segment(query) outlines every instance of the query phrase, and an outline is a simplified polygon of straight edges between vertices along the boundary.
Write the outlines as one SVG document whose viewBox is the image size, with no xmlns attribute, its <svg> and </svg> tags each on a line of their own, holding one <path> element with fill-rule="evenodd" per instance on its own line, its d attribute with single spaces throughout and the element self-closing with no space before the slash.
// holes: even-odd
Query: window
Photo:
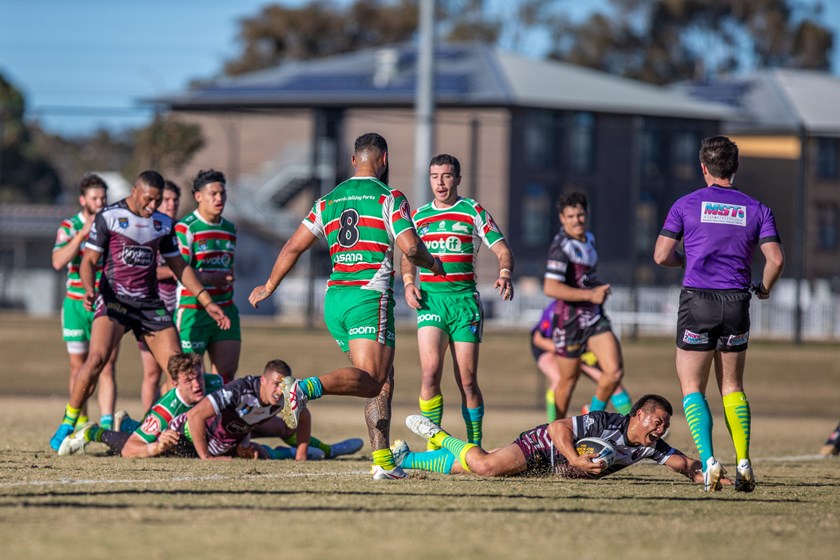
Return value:
<svg viewBox="0 0 840 560">
<path fill-rule="evenodd" d="M 695 177 L 699 177 L 699 140 L 696 133 L 688 131 L 676 132 L 673 139 L 672 158 L 673 172 L 676 178 L 683 180 L 689 180 Z"/>
<path fill-rule="evenodd" d="M 829 138 L 821 137 L 817 139 L 816 170 L 817 176 L 822 179 L 838 179 L 838 160 L 840 148 L 840 141 L 836 138 Z"/>
<path fill-rule="evenodd" d="M 541 248 L 545 247 L 550 237 L 551 212 L 552 208 L 550 200 L 545 188 L 541 185 L 535 184 L 528 184 L 524 190 L 524 197 L 522 203 L 522 242 L 526 247 Z"/>
<path fill-rule="evenodd" d="M 572 172 L 577 173 L 590 173 L 594 168 L 595 124 L 595 117 L 590 113 L 576 113 L 571 116 L 568 135 L 569 151 L 569 162 Z"/>
<path fill-rule="evenodd" d="M 835 251 L 840 245 L 840 211 L 836 205 L 832 204 L 816 204 L 817 224 L 817 246 L 819 250 L 826 251 Z"/>
<path fill-rule="evenodd" d="M 532 169 L 542 170 L 550 168 L 556 164 L 557 126 L 555 114 L 549 111 L 534 110 L 529 112 L 525 118 L 524 143 L 524 155 L 527 166 Z"/>
</svg>

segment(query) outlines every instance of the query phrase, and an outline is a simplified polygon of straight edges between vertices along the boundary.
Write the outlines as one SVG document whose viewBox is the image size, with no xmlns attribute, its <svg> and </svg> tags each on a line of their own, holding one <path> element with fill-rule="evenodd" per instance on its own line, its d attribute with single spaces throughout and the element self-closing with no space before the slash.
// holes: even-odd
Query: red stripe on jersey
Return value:
<svg viewBox="0 0 840 560">
<path fill-rule="evenodd" d="M 383 204 L 386 198 L 386 196 L 384 195 L 380 195 L 378 202 L 380 205 Z"/>
<path fill-rule="evenodd" d="M 63 220 L 60 226 L 61 227 L 69 229 L 71 229 L 73 228 L 73 224 L 71 220 Z"/>
<path fill-rule="evenodd" d="M 179 222 L 175 224 L 175 229 L 177 233 L 180 233 L 186 235 L 188 231 L 188 226 L 183 223 Z"/>
<path fill-rule="evenodd" d="M 333 268 L 335 272 L 357 272 L 363 270 L 378 269 L 383 265 L 380 263 L 364 263 L 348 264 L 336 263 Z"/>
<path fill-rule="evenodd" d="M 154 405 L 150 411 L 155 412 L 162 417 L 167 424 L 170 423 L 173 417 L 169 411 L 164 407 L 160 405 Z"/>
<path fill-rule="evenodd" d="M 385 229 L 385 222 L 382 218 L 368 217 L 361 217 L 356 227 L 366 227 L 376 229 Z M 325 225 L 325 231 L 327 234 L 331 233 L 337 229 L 340 229 L 341 226 L 339 217 L 336 219 L 331 221 Z"/>
<path fill-rule="evenodd" d="M 179 304 L 178 307 L 188 309 L 203 309 L 203 306 L 196 304 Z M 214 302 L 218 306 L 223 308 L 229 306 L 233 304 L 233 299 L 222 302 Z"/>
<path fill-rule="evenodd" d="M 417 224 L 418 227 L 428 223 L 432 223 L 440 221 L 455 221 L 470 224 L 474 223 L 472 217 L 464 214 L 452 213 L 441 213 L 443 214 L 438 214 L 421 219 Z"/>
<path fill-rule="evenodd" d="M 420 275 L 422 282 L 450 282 L 471 281 L 475 279 L 475 273 L 447 273 L 446 276 L 435 276 L 430 273 L 421 273 Z"/>
<path fill-rule="evenodd" d="M 314 212 L 310 211 L 306 218 L 306 221 L 308 221 L 314 224 L 317 220 L 317 218 Z"/>
<path fill-rule="evenodd" d="M 190 255 L 190 251 L 189 248 L 182 246 L 180 248 L 180 253 L 183 255 L 188 256 Z"/>
<path fill-rule="evenodd" d="M 67 298 L 75 300 L 80 301 L 84 299 L 84 295 L 82 294 L 78 294 L 70 292 L 67 292 L 66 295 Z"/>
<path fill-rule="evenodd" d="M 473 254 L 457 255 L 437 254 L 434 256 L 438 256 L 442 262 L 473 262 Z"/>
<path fill-rule="evenodd" d="M 353 281 L 347 281 L 331 280 L 327 282 L 327 286 L 362 286 L 366 285 L 371 281 L 367 280 Z"/>
<path fill-rule="evenodd" d="M 233 241 L 235 240 L 235 235 L 227 232 L 219 231 L 203 231 L 194 233 L 194 241 L 198 241 L 208 239 L 217 239 Z"/>
<path fill-rule="evenodd" d="M 326 206 L 326 202 L 325 200 L 321 200 L 319 204 L 320 210 L 322 212 L 325 210 Z"/>
</svg>

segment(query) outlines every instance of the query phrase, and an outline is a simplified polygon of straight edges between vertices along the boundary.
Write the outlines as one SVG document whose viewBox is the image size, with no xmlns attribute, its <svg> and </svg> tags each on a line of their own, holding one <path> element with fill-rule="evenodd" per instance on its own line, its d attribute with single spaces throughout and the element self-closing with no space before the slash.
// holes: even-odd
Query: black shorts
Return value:
<svg viewBox="0 0 840 560">
<path fill-rule="evenodd" d="M 700 351 L 719 350 L 723 352 L 744 352 L 748 346 L 750 323 L 749 308 L 751 295 L 748 291 L 702 290 L 691 288 L 684 288 L 680 295 L 676 339 L 677 348 L 690 351 Z"/>
<path fill-rule="evenodd" d="M 115 320 L 127 329 L 132 331 L 139 342 L 143 339 L 143 335 L 164 330 L 168 328 L 174 328 L 174 323 L 171 315 L 166 309 L 162 301 L 154 301 L 140 305 L 115 299 L 105 299 L 102 295 L 98 295 L 96 299 L 95 314 L 94 319 L 105 316 Z"/>
<path fill-rule="evenodd" d="M 579 358 L 586 350 L 588 340 L 592 337 L 611 330 L 611 321 L 604 315 L 600 315 L 597 321 L 590 325 L 586 326 L 581 326 L 577 318 L 573 318 L 565 324 L 562 325 L 555 323 L 552 335 L 555 346 L 556 355 L 569 358 Z"/>
</svg>

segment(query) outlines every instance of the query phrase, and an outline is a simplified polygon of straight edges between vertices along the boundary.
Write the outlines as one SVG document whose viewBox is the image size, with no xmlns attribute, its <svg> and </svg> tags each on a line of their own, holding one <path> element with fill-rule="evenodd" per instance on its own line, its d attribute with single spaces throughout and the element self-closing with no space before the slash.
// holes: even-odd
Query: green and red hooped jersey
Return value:
<svg viewBox="0 0 840 560">
<path fill-rule="evenodd" d="M 302 223 L 317 237 L 326 237 L 333 267 L 327 287 L 339 287 L 352 286 L 384 293 L 393 289 L 393 251 L 395 240 L 400 234 L 414 227 L 411 221 L 409 203 L 402 193 L 371 177 L 353 177 L 338 185 L 333 191 L 316 201 L 311 211 Z"/>
<path fill-rule="evenodd" d="M 482 241 L 489 247 L 505 239 L 490 214 L 478 203 L 472 199 L 459 197 L 455 204 L 447 208 L 436 208 L 434 201 L 419 208 L 411 215 L 419 235 L 431 253 L 442 261 L 446 272 L 446 276 L 434 276 L 428 269 L 420 268 L 419 278 L 425 291 L 446 293 L 475 290 L 476 285 L 475 274 L 476 260 Z"/>
<path fill-rule="evenodd" d="M 185 261 L 196 271 L 217 271 L 232 272 L 234 263 L 234 255 L 236 243 L 236 226 L 224 218 L 217 224 L 211 223 L 202 218 L 196 210 L 179 221 L 175 227 L 181 254 Z M 233 284 L 228 284 L 224 287 L 204 286 L 215 303 L 221 306 L 233 304 Z M 178 308 L 200 308 L 196 298 L 184 285 L 178 284 Z"/>
<path fill-rule="evenodd" d="M 192 406 L 185 403 L 177 392 L 177 388 L 173 388 L 156 401 L 144 418 L 143 422 L 133 433 L 149 444 L 156 441 L 160 435 L 169 425 L 173 418 L 190 410 Z M 204 374 L 205 388 L 205 396 L 223 387 L 224 383 L 221 375 L 211 374 Z"/>
<path fill-rule="evenodd" d="M 80 266 L 83 257 L 85 241 L 83 242 L 79 250 L 75 256 L 67 265 L 66 297 L 77 300 L 84 300 L 84 291 L 80 276 Z M 85 220 L 81 211 L 71 218 L 63 220 L 57 231 L 55 244 L 53 250 L 55 252 L 68 244 L 76 234 L 84 228 Z M 95 287 L 98 289 L 99 283 L 102 272 L 101 267 L 97 268 Z"/>
</svg>

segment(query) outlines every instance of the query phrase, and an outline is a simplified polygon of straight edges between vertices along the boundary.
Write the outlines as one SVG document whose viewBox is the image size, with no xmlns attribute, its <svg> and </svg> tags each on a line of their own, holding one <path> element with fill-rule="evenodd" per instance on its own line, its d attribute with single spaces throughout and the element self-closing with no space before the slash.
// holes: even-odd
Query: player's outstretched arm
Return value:
<svg viewBox="0 0 840 560">
<path fill-rule="evenodd" d="M 302 255 L 314 245 L 318 239 L 307 226 L 301 224 L 292 236 L 282 247 L 277 257 L 267 282 L 254 288 L 248 298 L 250 303 L 254 308 L 258 308 L 258 304 L 269 297 L 277 288 Z"/>
<path fill-rule="evenodd" d="M 675 449 L 675 452 L 665 461 L 664 465 L 672 470 L 685 476 L 695 483 L 703 484 L 703 479 L 702 466 L 700 461 L 687 456 Z M 725 485 L 733 485 L 732 481 L 724 476 L 720 482 Z"/>
<path fill-rule="evenodd" d="M 82 260 L 80 264 L 80 277 L 85 294 L 84 297 L 84 306 L 88 311 L 92 311 L 94 307 L 95 295 L 95 283 L 97 266 L 101 253 L 92 249 L 84 252 Z"/>
<path fill-rule="evenodd" d="M 420 303 L 422 299 L 422 294 L 416 283 L 416 275 L 417 273 L 416 266 L 409 261 L 404 253 L 401 257 L 401 271 L 404 284 L 405 300 L 409 307 L 415 309 L 420 309 Z"/>
<path fill-rule="evenodd" d="M 163 430 L 155 441 L 148 443 L 135 433 L 131 434 L 129 438 L 123 446 L 121 453 L 122 457 L 146 458 L 158 456 L 167 451 L 176 445 L 180 437 L 178 433 L 172 430 Z"/>
<path fill-rule="evenodd" d="M 427 248 L 414 229 L 405 229 L 396 239 L 396 244 L 411 264 L 430 270 L 434 275 L 439 276 L 445 275 L 443 264 L 440 259 L 431 255 Z"/>
<path fill-rule="evenodd" d="M 597 475 L 601 473 L 605 467 L 604 463 L 600 461 L 592 463 L 591 459 L 595 457 L 595 454 L 578 455 L 574 443 L 574 433 L 572 425 L 573 418 L 564 418 L 555 421 L 550 424 L 548 429 L 549 435 L 560 453 L 566 458 L 569 464 L 588 474 Z"/>
<path fill-rule="evenodd" d="M 514 259 L 513 254 L 506 241 L 500 240 L 489 248 L 497 256 L 499 263 L 499 274 L 498 278 L 494 284 L 494 288 L 497 289 L 500 295 L 506 301 L 512 300 L 514 296 L 514 290 L 511 278 L 514 267 Z"/>
<path fill-rule="evenodd" d="M 544 283 L 544 294 L 551 298 L 568 302 L 588 302 L 600 305 L 604 303 L 611 292 L 609 284 L 605 284 L 589 289 L 577 288 L 555 279 L 551 278 L 545 278 Z"/>
<path fill-rule="evenodd" d="M 207 439 L 206 421 L 217 414 L 210 400 L 206 396 L 197 405 L 187 412 L 187 420 L 194 448 L 201 459 L 230 459 L 230 457 L 215 457 L 210 454 Z"/>
<path fill-rule="evenodd" d="M 179 254 L 171 257 L 165 257 L 166 263 L 181 283 L 191 292 L 196 295 L 196 299 L 210 316 L 222 330 L 226 330 L 230 328 L 230 320 L 219 306 L 213 302 L 212 297 L 207 291 L 197 276 L 195 270 L 187 264 Z"/>
</svg>

